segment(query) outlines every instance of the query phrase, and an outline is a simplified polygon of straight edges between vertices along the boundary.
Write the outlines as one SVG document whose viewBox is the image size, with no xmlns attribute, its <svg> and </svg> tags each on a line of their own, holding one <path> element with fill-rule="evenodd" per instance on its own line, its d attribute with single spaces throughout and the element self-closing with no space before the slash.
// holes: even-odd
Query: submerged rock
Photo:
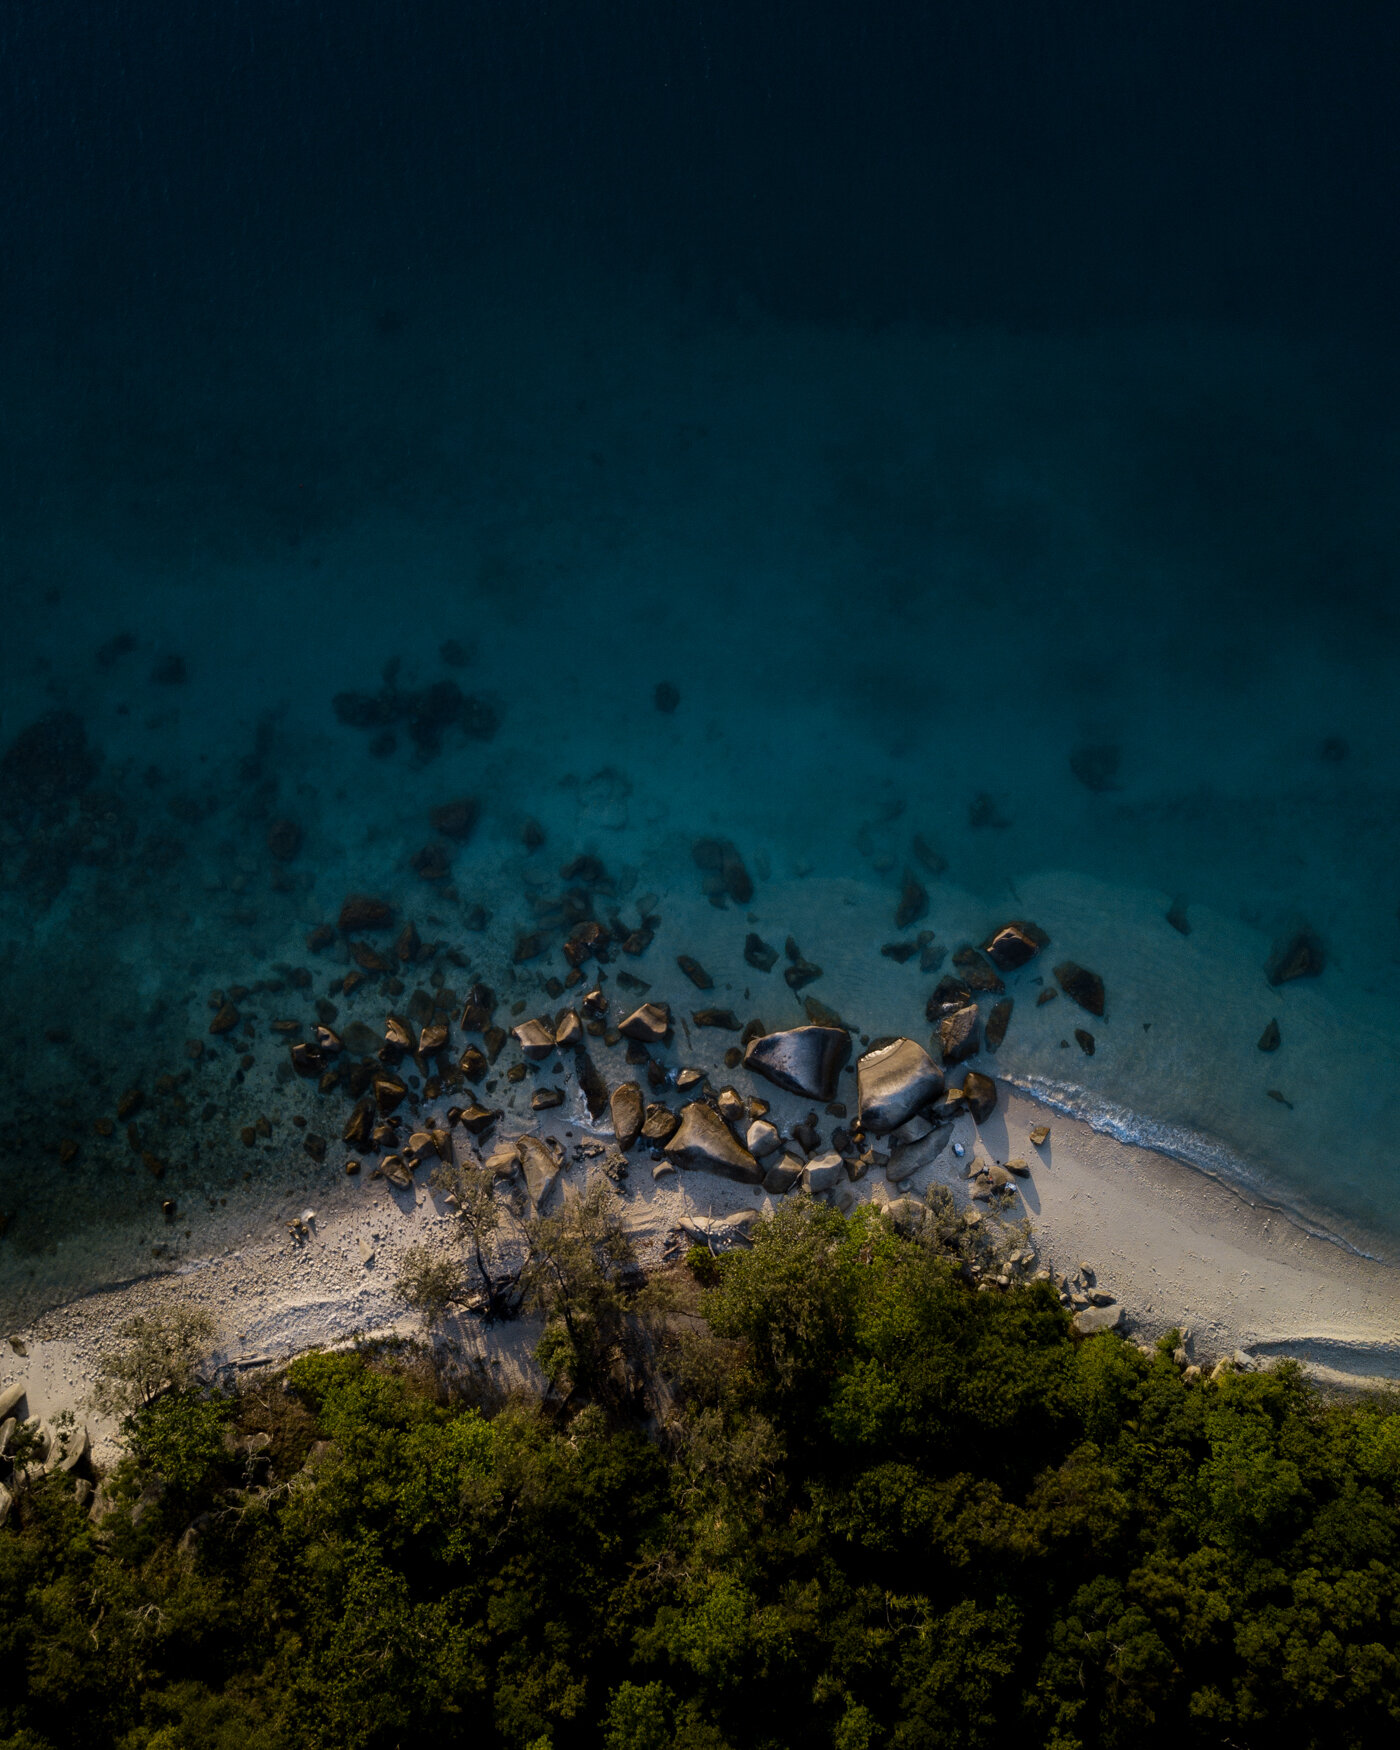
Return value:
<svg viewBox="0 0 1400 1750">
<path fill-rule="evenodd" d="M 975 1002 L 970 988 L 959 979 L 944 975 L 926 1001 L 926 1019 L 932 1024 L 937 1024 L 944 1016 Z"/>
<path fill-rule="evenodd" d="M 698 1028 L 741 1032 L 743 1024 L 731 1009 L 710 1008 L 692 1012 L 692 1019 Z"/>
<path fill-rule="evenodd" d="M 420 849 L 410 860 L 410 866 L 421 879 L 428 881 L 444 881 L 451 875 L 450 853 L 446 847 L 436 842 Z"/>
<path fill-rule="evenodd" d="M 688 955 L 679 955 L 677 959 L 677 966 L 698 989 L 709 990 L 713 988 L 713 979 L 698 961 Z"/>
<path fill-rule="evenodd" d="M 1074 1031 L 1074 1037 L 1083 1052 L 1088 1056 L 1094 1056 L 1096 1049 L 1096 1043 L 1094 1035 L 1085 1029 L 1077 1027 Z"/>
<path fill-rule="evenodd" d="M 388 927 L 393 920 L 394 908 L 383 900 L 365 894 L 352 894 L 343 902 L 338 919 L 338 927 L 343 934 L 356 934 Z"/>
<path fill-rule="evenodd" d="M 992 1052 L 997 1052 L 1004 1041 L 1014 1005 L 1012 998 L 1004 997 L 994 1004 L 987 1019 L 984 1033 L 986 1048 Z"/>
<path fill-rule="evenodd" d="M 785 980 L 794 991 L 799 990 L 822 976 L 822 967 L 806 960 L 793 937 L 789 936 L 786 941 L 785 950 L 790 963 L 784 973 Z"/>
<path fill-rule="evenodd" d="M 915 857 L 926 870 L 935 877 L 941 876 L 948 868 L 947 858 L 919 834 L 914 834 L 912 841 L 912 849 Z"/>
<path fill-rule="evenodd" d="M 750 932 L 746 937 L 744 949 L 744 959 L 747 964 L 764 972 L 769 972 L 778 959 L 778 951 L 765 942 L 756 933 Z"/>
<path fill-rule="evenodd" d="M 678 1128 L 665 1147 L 666 1157 L 678 1168 L 713 1172 L 743 1183 L 756 1184 L 761 1182 L 763 1175 L 754 1156 L 736 1140 L 718 1112 L 704 1102 L 692 1102 L 683 1107 Z"/>
<path fill-rule="evenodd" d="M 667 680 L 656 683 L 653 696 L 656 709 L 663 714 L 673 714 L 680 703 L 680 694 L 675 685 Z"/>
<path fill-rule="evenodd" d="M 1276 948 L 1266 968 L 1268 982 L 1275 986 L 1304 977 L 1320 976 L 1325 967 L 1325 953 L 1320 939 L 1310 930 L 1302 930 Z"/>
<path fill-rule="evenodd" d="M 1276 1051 L 1281 1046 L 1281 1034 L 1277 1018 L 1270 1020 L 1259 1039 L 1257 1048 L 1262 1052 L 1269 1053 Z"/>
<path fill-rule="evenodd" d="M 750 1041 L 744 1055 L 744 1065 L 785 1090 L 825 1102 L 834 1098 L 839 1075 L 849 1058 L 851 1048 L 850 1035 L 842 1028 L 819 1025 L 810 1025 L 763 1035 Z"/>
<path fill-rule="evenodd" d="M 1085 1010 L 1098 1017 L 1103 1017 L 1105 1010 L 1105 992 L 1102 977 L 1070 961 L 1065 961 L 1054 967 L 1054 976 L 1067 996 Z"/>
<path fill-rule="evenodd" d="M 925 887 L 907 870 L 904 876 L 894 921 L 897 929 L 905 929 L 925 915 L 929 908 L 929 897 Z"/>
<path fill-rule="evenodd" d="M 964 982 L 974 992 L 1000 994 L 1006 989 L 1001 979 L 980 953 L 970 945 L 963 945 L 954 951 L 952 959 Z"/>
<path fill-rule="evenodd" d="M 430 823 L 435 832 L 459 842 L 464 842 L 470 838 L 476 826 L 480 812 L 480 804 L 475 797 L 460 797 L 434 807 L 430 813 Z"/>
<path fill-rule="evenodd" d="M 1081 745 L 1071 753 L 1069 761 L 1072 773 L 1080 782 L 1092 791 L 1100 793 L 1120 789 L 1119 778 L 1122 751 L 1117 744 L 1098 743 Z"/>
<path fill-rule="evenodd" d="M 302 829 L 297 823 L 284 817 L 273 821 L 268 828 L 265 841 L 268 852 L 277 862 L 292 862 L 299 854 L 303 843 Z"/>
<path fill-rule="evenodd" d="M 1191 925 L 1188 917 L 1186 900 L 1179 896 L 1173 900 L 1165 916 L 1170 926 L 1183 936 L 1191 934 Z"/>
<path fill-rule="evenodd" d="M 715 905 L 723 907 L 727 898 L 740 905 L 747 905 L 752 899 L 754 891 L 752 881 L 737 849 L 731 841 L 707 838 L 696 841 L 692 848 L 693 861 L 704 871 L 703 890 Z"/>
<path fill-rule="evenodd" d="M 865 1053 L 857 1062 L 858 1110 L 862 1128 L 870 1135 L 886 1135 L 932 1102 L 944 1091 L 944 1077 L 927 1052 L 912 1039 L 902 1037 Z"/>
</svg>

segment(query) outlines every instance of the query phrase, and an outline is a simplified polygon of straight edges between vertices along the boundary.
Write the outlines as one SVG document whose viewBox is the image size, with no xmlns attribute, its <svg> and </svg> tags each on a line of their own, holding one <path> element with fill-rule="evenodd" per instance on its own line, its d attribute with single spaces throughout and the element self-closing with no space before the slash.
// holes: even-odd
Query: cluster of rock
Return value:
<svg viewBox="0 0 1400 1750">
<path fill-rule="evenodd" d="M 20 1382 L 0 1390 L 0 1467 L 4 1467 L 10 1483 L 0 1482 L 0 1527 L 6 1523 L 13 1504 L 13 1490 L 23 1486 L 31 1475 L 48 1475 L 56 1471 L 69 1474 L 85 1464 L 90 1450 L 90 1437 L 85 1424 L 71 1429 L 56 1429 L 41 1418 L 22 1423 L 15 1413 L 27 1396 L 27 1384 Z M 78 1481 L 79 1503 L 84 1503 L 91 1491 L 91 1482 L 85 1478 Z M 16 1436 L 24 1434 L 22 1459 L 16 1456 L 22 1445 Z"/>
</svg>

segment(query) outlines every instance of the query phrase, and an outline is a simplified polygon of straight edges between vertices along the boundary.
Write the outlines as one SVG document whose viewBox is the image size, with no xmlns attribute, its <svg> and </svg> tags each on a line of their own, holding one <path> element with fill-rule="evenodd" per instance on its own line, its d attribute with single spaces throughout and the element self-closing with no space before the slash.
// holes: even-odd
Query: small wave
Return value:
<svg viewBox="0 0 1400 1750">
<path fill-rule="evenodd" d="M 1305 1232 L 1364 1258 L 1383 1261 L 1380 1254 L 1365 1249 L 1300 1208 L 1279 1198 L 1242 1155 L 1209 1134 L 1157 1120 L 1094 1094 L 1079 1085 L 1033 1074 L 1004 1074 L 999 1079 L 1051 1109 L 1082 1122 L 1097 1133 L 1170 1157 L 1213 1179 L 1249 1201 L 1276 1211 Z"/>
</svg>

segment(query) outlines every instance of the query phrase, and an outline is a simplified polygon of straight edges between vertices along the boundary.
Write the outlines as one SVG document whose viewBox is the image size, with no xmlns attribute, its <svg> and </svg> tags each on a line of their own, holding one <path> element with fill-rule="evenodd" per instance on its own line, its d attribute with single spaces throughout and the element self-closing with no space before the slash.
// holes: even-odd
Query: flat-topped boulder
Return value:
<svg viewBox="0 0 1400 1750">
<path fill-rule="evenodd" d="M 809 1025 L 763 1035 L 750 1041 L 744 1056 L 745 1066 L 787 1091 L 826 1103 L 835 1097 L 838 1078 L 850 1055 L 850 1037 L 843 1028 L 820 1025 Z"/>
<path fill-rule="evenodd" d="M 641 1131 L 644 1118 L 644 1098 L 639 1084 L 633 1080 L 621 1084 L 613 1090 L 610 1101 L 611 1118 L 618 1146 L 626 1152 L 634 1145 Z"/>
<path fill-rule="evenodd" d="M 696 1101 L 682 1107 L 679 1125 L 664 1148 L 666 1158 L 677 1168 L 710 1172 L 747 1184 L 759 1184 L 763 1176 L 757 1160 L 734 1136 L 717 1111 L 706 1103 Z"/>
<path fill-rule="evenodd" d="M 1087 1337 L 1105 1332 L 1121 1330 L 1124 1324 L 1125 1310 L 1119 1303 L 1100 1306 L 1092 1306 L 1078 1312 L 1073 1319 L 1072 1328 L 1076 1335 Z"/>
<path fill-rule="evenodd" d="M 512 1029 L 524 1057 L 529 1061 L 540 1062 L 549 1057 L 557 1047 L 553 1023 L 548 1016 L 541 1016 L 526 1021 Z"/>
<path fill-rule="evenodd" d="M 861 1126 L 869 1134 L 885 1136 L 937 1098 L 944 1091 L 944 1076 L 926 1051 L 913 1039 L 902 1037 L 863 1054 L 857 1063 L 858 1107 Z"/>
<path fill-rule="evenodd" d="M 816 1195 L 833 1190 L 847 1179 L 845 1162 L 839 1154 L 829 1151 L 818 1155 L 808 1162 L 802 1173 L 802 1187 L 811 1194 Z"/>
</svg>

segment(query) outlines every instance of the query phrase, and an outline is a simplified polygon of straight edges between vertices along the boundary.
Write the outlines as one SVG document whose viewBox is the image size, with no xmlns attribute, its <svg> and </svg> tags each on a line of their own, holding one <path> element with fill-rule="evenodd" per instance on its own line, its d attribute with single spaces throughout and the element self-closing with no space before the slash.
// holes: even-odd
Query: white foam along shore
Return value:
<svg viewBox="0 0 1400 1750">
<path fill-rule="evenodd" d="M 911 1181 L 915 1194 L 944 1183 L 960 1204 L 971 1201 L 966 1173 L 974 1158 L 1025 1158 L 1031 1167 L 1009 1216 L 1029 1215 L 1040 1261 L 1058 1274 L 1072 1274 L 1083 1261 L 1126 1310 L 1129 1336 L 1144 1342 L 1180 1326 L 1197 1361 L 1240 1356 L 1259 1366 L 1292 1356 L 1328 1385 L 1358 1387 L 1400 1379 L 1400 1270 L 1336 1245 L 1171 1157 L 1118 1140 L 1000 1083 L 998 1106 L 979 1132 L 965 1116 L 951 1138 L 965 1144 L 961 1159 L 950 1145 L 926 1157 Z M 72 1408 L 89 1421 L 99 1458 L 113 1456 L 115 1430 L 87 1408 L 99 1363 L 125 1319 L 183 1299 L 212 1312 L 219 1331 L 213 1362 L 228 1377 L 364 1334 L 411 1333 L 418 1327 L 392 1289 L 397 1263 L 409 1244 L 448 1236 L 452 1217 L 437 1193 L 422 1183 L 406 1194 L 363 1177 L 347 1181 L 322 1202 L 308 1240 L 293 1240 L 282 1221 L 223 1251 L 187 1261 L 171 1274 L 89 1294 L 45 1314 L 19 1335 L 28 1354 L 0 1351 L 0 1389 L 23 1380 L 28 1385 L 27 1414 L 48 1417 Z M 622 1192 L 641 1261 L 655 1266 L 681 1217 L 774 1206 L 769 1195 L 707 1174 L 687 1173 L 653 1182 L 645 1154 L 637 1156 Z M 528 1320 L 487 1328 L 466 1315 L 453 1320 L 448 1336 L 501 1385 L 541 1385 L 529 1354 L 538 1331 Z M 850 1187 L 858 1202 L 894 1195 L 884 1175 L 872 1174 Z M 1040 1148 L 1028 1142 L 1032 1125 L 1049 1122 L 1050 1137 Z M 592 1162 L 568 1170 L 564 1183 L 581 1186 Z M 801 1103 L 778 1098 L 775 1115 L 789 1119 Z"/>
</svg>

